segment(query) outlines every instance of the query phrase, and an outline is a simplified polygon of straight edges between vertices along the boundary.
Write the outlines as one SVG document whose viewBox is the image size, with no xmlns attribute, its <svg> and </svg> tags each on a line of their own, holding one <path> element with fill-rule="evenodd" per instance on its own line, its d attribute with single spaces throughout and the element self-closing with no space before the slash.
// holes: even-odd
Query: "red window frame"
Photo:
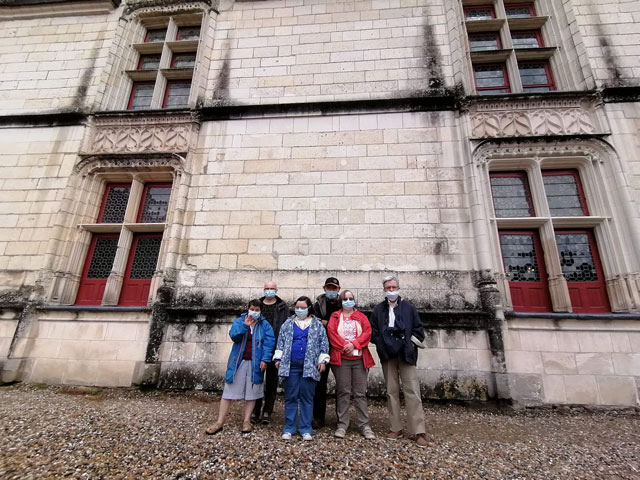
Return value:
<svg viewBox="0 0 640 480">
<path fill-rule="evenodd" d="M 498 230 L 499 236 L 506 235 L 527 235 L 532 236 L 540 280 L 535 282 L 521 281 L 509 281 L 509 286 L 513 309 L 519 312 L 537 313 L 552 312 L 552 306 L 548 282 L 548 278 L 542 245 L 540 239 L 538 230 Z M 504 258 L 501 246 L 501 255 L 504 266 Z M 505 265 L 505 274 L 508 273 Z"/>
<path fill-rule="evenodd" d="M 145 85 L 153 85 L 156 83 L 152 81 L 145 81 L 143 82 L 133 82 L 132 88 L 127 107 L 127 110 L 131 110 L 135 96 L 136 91 L 138 87 Z"/>
<path fill-rule="evenodd" d="M 139 61 L 136 68 L 138 70 L 157 70 L 157 68 L 149 69 L 144 69 L 142 68 L 144 60 L 149 57 L 158 57 L 158 65 L 160 62 L 160 55 L 158 54 L 142 54 L 144 55 L 140 55 Z"/>
<path fill-rule="evenodd" d="M 474 32 L 468 34 L 469 47 L 471 52 L 478 51 L 491 51 L 494 49 L 480 50 L 474 50 L 472 44 L 473 37 L 484 36 L 494 36 L 496 41 L 496 50 L 500 50 L 503 49 L 500 36 L 498 32 Z"/>
<path fill-rule="evenodd" d="M 102 223 L 108 195 L 111 189 L 116 188 L 127 188 L 131 189 L 131 183 L 110 183 L 105 185 L 105 189 L 103 195 L 99 212 L 96 223 Z"/>
<path fill-rule="evenodd" d="M 529 182 L 528 175 L 526 171 L 490 171 L 489 174 L 490 178 L 520 178 L 524 180 L 525 188 L 525 196 L 530 207 L 531 213 L 529 217 L 500 217 L 503 218 L 530 218 L 536 216 L 536 211 L 531 192 L 531 186 Z M 494 214 L 495 212 L 495 201 L 494 203 Z M 492 196 L 492 202 L 493 200 L 493 194 Z"/>
<path fill-rule="evenodd" d="M 555 82 L 554 79 L 549 62 L 545 60 L 546 61 L 533 61 L 519 62 L 518 67 L 519 73 L 522 80 L 522 75 L 520 70 L 522 66 L 537 64 L 541 64 L 544 68 L 547 76 L 548 82 L 543 84 L 526 84 L 523 82 L 522 86 L 525 93 L 529 87 L 529 89 L 544 87 L 549 87 L 550 91 L 556 90 Z"/>
<path fill-rule="evenodd" d="M 145 43 L 149 43 L 150 41 L 150 37 L 152 32 L 156 32 L 159 31 L 164 30 L 165 34 L 163 39 L 154 41 L 151 43 L 157 43 L 164 42 L 166 39 L 167 32 L 168 28 L 156 28 L 154 29 L 150 29 L 146 32 L 144 41 Z"/>
<path fill-rule="evenodd" d="M 135 234 L 132 240 L 129 255 L 118 302 L 118 306 L 143 306 L 147 305 L 151 282 L 152 278 L 144 279 L 131 279 L 130 277 L 138 241 L 142 238 L 162 238 L 163 233 L 149 233 L 147 234 Z M 156 258 L 156 270 L 157 266 L 158 257 Z"/>
<path fill-rule="evenodd" d="M 580 176 L 579 171 L 574 169 L 566 169 L 564 170 L 542 170 L 542 176 L 552 176 L 569 175 L 573 176 L 576 182 L 578 193 L 579 199 L 583 212 L 586 217 L 590 215 Z"/>
<path fill-rule="evenodd" d="M 519 47 L 522 48 L 544 48 L 545 44 L 543 39 L 542 32 L 539 30 L 519 30 L 515 31 L 511 31 L 511 36 L 513 40 L 514 35 L 521 34 L 533 34 L 536 38 L 538 42 L 538 46 L 536 47 Z M 514 48 L 518 49 L 517 47 Z"/>
<path fill-rule="evenodd" d="M 479 95 L 483 94 L 479 92 L 487 91 L 498 90 L 506 90 L 505 94 L 506 93 L 511 93 L 511 91 L 507 69 L 506 64 L 503 63 L 499 64 L 473 64 L 474 77 L 474 81 L 476 89 Z M 478 85 L 476 73 L 476 67 L 500 67 L 502 71 L 503 75 L 504 82 L 504 86 L 480 87 Z"/>
<path fill-rule="evenodd" d="M 597 281 L 580 282 L 576 281 L 567 281 L 567 285 L 572 307 L 573 313 L 610 313 L 611 309 L 606 288 L 606 283 L 597 245 L 594 234 L 592 230 L 584 230 L 563 229 L 554 231 L 555 235 L 570 234 L 586 234 L 588 239 L 594 264 L 598 277 Z"/>
<path fill-rule="evenodd" d="M 170 68 L 177 68 L 175 65 L 178 58 L 182 55 L 190 55 L 192 54 L 194 58 L 194 67 L 177 67 L 180 68 L 194 68 L 195 66 L 196 56 L 196 52 L 180 52 L 173 54 L 171 61 Z"/>
<path fill-rule="evenodd" d="M 495 9 L 493 5 L 488 4 L 486 5 L 481 5 L 464 7 L 465 21 L 477 21 L 479 20 L 468 19 L 467 14 L 469 12 L 481 10 L 490 10 L 492 19 L 495 19 L 496 17 Z"/>
<path fill-rule="evenodd" d="M 158 182 L 154 183 L 146 183 L 143 191 L 136 219 L 136 223 L 141 223 L 141 221 L 145 206 L 148 192 L 150 188 L 167 188 L 171 190 L 173 184 L 162 182 Z"/>
<path fill-rule="evenodd" d="M 187 29 L 195 28 L 199 28 L 199 32 L 198 39 L 200 38 L 201 31 L 201 27 L 200 25 L 196 25 L 190 26 L 185 25 L 185 26 L 178 27 L 176 35 L 176 40 L 179 41 L 183 40 L 182 37 L 182 30 Z M 195 39 L 190 39 L 193 40 Z"/>
<path fill-rule="evenodd" d="M 168 81 L 166 86 L 165 91 L 162 107 L 163 108 L 167 108 L 167 106 L 170 90 L 170 86 L 177 84 L 184 83 L 189 83 L 190 87 L 190 89 L 192 84 L 191 80 L 175 80 L 173 81 Z M 185 108 L 188 105 L 184 105 Z M 178 108 L 182 108 L 180 107 L 175 107 Z"/>
<path fill-rule="evenodd" d="M 108 278 L 87 278 L 98 240 L 102 238 L 119 238 L 119 234 L 93 234 L 86 256 L 79 287 L 76 296 L 75 305 L 101 305 Z"/>
<path fill-rule="evenodd" d="M 537 15 L 534 4 L 534 2 L 525 2 L 527 3 L 513 4 L 506 4 L 505 7 L 505 11 L 507 18 L 515 18 L 513 17 L 509 17 L 508 13 L 509 9 L 524 8 L 528 8 L 530 13 L 531 18 L 532 17 L 536 17 Z M 517 18 L 524 18 L 522 17 L 514 17 Z"/>
</svg>

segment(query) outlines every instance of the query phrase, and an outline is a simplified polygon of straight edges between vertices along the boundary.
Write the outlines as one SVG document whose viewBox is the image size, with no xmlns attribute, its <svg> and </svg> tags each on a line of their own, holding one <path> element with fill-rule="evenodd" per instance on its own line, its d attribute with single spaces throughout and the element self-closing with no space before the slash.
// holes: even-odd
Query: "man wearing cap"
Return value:
<svg viewBox="0 0 640 480">
<path fill-rule="evenodd" d="M 264 296 L 259 299 L 262 305 L 261 312 L 273 329 L 276 342 L 282 325 L 289 316 L 290 311 L 287 303 L 280 298 L 277 294 L 278 289 L 276 282 L 269 281 L 264 284 Z M 277 393 L 278 379 L 278 370 L 275 366 L 275 362 L 268 362 L 265 376 L 264 399 L 264 409 L 262 409 L 263 405 L 263 399 L 261 398 L 256 401 L 253 413 L 250 421 L 255 424 L 259 422 L 266 425 L 270 423 Z"/>
<path fill-rule="evenodd" d="M 326 330 L 330 318 L 333 313 L 341 309 L 341 303 L 338 297 L 340 289 L 340 285 L 338 279 L 334 277 L 328 277 L 324 284 L 324 293 L 318 296 L 313 307 L 315 317 L 320 318 Z M 321 428 L 325 425 L 326 407 L 326 394 L 329 369 L 326 369 L 322 374 L 320 380 L 316 386 L 313 409 L 313 428 Z"/>
</svg>

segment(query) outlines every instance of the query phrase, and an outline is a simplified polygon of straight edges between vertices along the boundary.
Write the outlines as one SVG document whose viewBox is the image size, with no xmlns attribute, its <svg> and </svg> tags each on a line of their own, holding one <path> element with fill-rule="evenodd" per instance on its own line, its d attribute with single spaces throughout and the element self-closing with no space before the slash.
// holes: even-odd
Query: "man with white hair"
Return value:
<svg viewBox="0 0 640 480">
<path fill-rule="evenodd" d="M 376 344 L 378 355 L 380 359 L 387 390 L 390 429 L 385 438 L 395 440 L 403 436 L 401 416 L 400 387 L 401 380 L 406 405 L 408 429 L 411 435 L 415 435 L 416 444 L 421 447 L 429 446 L 426 436 L 425 423 L 420 390 L 420 386 L 416 368 L 417 360 L 417 346 L 422 347 L 425 336 L 421 321 L 417 311 L 411 303 L 401 298 L 399 294 L 399 280 L 391 274 L 382 280 L 385 299 L 374 308 L 370 320 L 372 328 L 372 342 Z"/>
</svg>

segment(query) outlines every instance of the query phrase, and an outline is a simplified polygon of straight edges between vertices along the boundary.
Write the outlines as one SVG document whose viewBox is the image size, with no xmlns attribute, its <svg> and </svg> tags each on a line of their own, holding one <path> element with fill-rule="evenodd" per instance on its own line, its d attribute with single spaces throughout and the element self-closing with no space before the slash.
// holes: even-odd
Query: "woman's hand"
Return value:
<svg viewBox="0 0 640 480">
<path fill-rule="evenodd" d="M 263 373 L 265 371 L 267 367 L 267 363 L 263 361 L 261 361 L 260 364 L 260 369 Z"/>
<path fill-rule="evenodd" d="M 275 366 L 278 370 L 280 367 L 280 363 L 282 363 L 278 360 L 276 361 L 275 362 Z"/>
<path fill-rule="evenodd" d="M 344 353 L 347 355 L 351 355 L 355 348 L 353 344 L 351 343 L 347 343 L 343 349 L 343 353 Z"/>
<path fill-rule="evenodd" d="M 246 316 L 244 320 L 244 324 L 250 327 L 251 327 L 255 326 L 257 322 L 250 317 L 248 316 Z"/>
<path fill-rule="evenodd" d="M 318 369 L 320 373 L 321 371 L 321 373 L 325 371 L 326 367 L 327 366 L 323 363 L 319 363 L 321 364 L 318 364 Z"/>
</svg>

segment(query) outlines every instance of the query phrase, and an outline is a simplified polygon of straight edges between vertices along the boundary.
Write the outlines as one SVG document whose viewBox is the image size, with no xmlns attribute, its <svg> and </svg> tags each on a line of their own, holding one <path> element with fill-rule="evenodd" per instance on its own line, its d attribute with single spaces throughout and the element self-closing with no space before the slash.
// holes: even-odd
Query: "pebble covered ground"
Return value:
<svg viewBox="0 0 640 480">
<path fill-rule="evenodd" d="M 0 478 L 4 480 L 56 479 L 287 479 L 561 479 L 640 480 L 640 415 L 637 410 L 591 411 L 580 409 L 540 409 L 515 411 L 509 408 L 425 404 L 424 411 L 433 448 L 419 448 L 410 440 L 391 441 L 381 437 L 387 429 L 385 401 L 370 401 L 371 424 L 379 438 L 367 441 L 356 431 L 349 431 L 345 440 L 332 437 L 335 416 L 329 415 L 328 426 L 318 431 L 313 442 L 302 442 L 299 436 L 287 443 L 280 439 L 282 423 L 282 398 L 278 402 L 272 425 L 258 427 L 250 434 L 240 434 L 240 406 L 236 404 L 223 433 L 211 437 L 204 435 L 203 428 L 216 417 L 219 398 L 215 393 L 192 392 L 179 393 L 130 389 L 107 389 L 15 385 L 0 387 Z"/>
</svg>

